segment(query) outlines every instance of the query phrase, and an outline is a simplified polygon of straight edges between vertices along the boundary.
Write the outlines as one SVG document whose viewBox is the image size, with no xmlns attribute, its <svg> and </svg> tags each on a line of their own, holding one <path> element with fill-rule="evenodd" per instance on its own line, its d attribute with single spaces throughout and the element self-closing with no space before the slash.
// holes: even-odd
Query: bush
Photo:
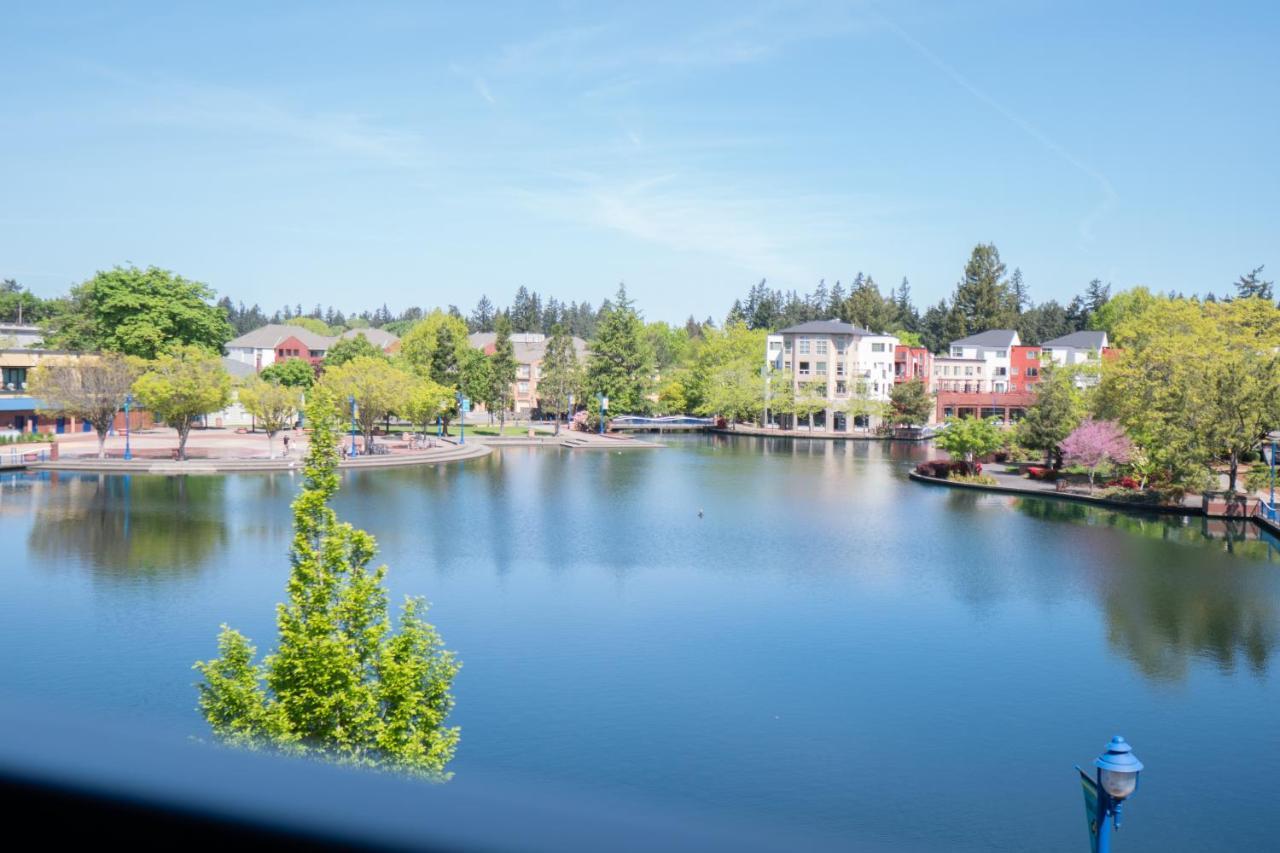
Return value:
<svg viewBox="0 0 1280 853">
<path fill-rule="evenodd" d="M 1104 485 L 1108 488 L 1115 488 L 1131 490 L 1135 491 L 1140 490 L 1140 484 L 1137 480 L 1130 476 L 1124 476 L 1117 479 L 1109 481 Z"/>
<path fill-rule="evenodd" d="M 1055 481 L 1060 477 L 1059 472 L 1052 469 L 1036 466 L 1032 466 L 1027 468 L 1026 472 L 1029 479 L 1041 481 Z"/>
<path fill-rule="evenodd" d="M 998 485 L 997 481 L 993 476 L 981 474 L 968 474 L 953 472 L 946 478 L 952 482 L 992 486 Z"/>
<path fill-rule="evenodd" d="M 38 433 L 23 433 L 15 435 L 0 435 L 0 445 L 38 443 L 45 443 L 54 441 L 54 437 L 46 434 Z"/>
<path fill-rule="evenodd" d="M 1010 460 L 1010 453 L 1006 450 L 995 451 L 993 455 L 993 462 L 1004 464 Z"/>
<path fill-rule="evenodd" d="M 951 479 L 953 474 L 965 476 L 981 474 L 982 468 L 981 463 L 970 463 L 962 461 L 936 460 L 931 460 L 917 464 L 915 469 L 918 474 L 939 479 Z"/>
</svg>

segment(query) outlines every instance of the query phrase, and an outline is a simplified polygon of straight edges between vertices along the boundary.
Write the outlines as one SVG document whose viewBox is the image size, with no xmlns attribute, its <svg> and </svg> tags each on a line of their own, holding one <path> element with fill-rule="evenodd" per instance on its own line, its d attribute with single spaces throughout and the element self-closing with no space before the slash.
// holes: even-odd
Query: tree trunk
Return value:
<svg viewBox="0 0 1280 853">
<path fill-rule="evenodd" d="M 1229 478 L 1228 491 L 1234 493 L 1236 489 L 1239 461 L 1239 456 L 1237 451 L 1233 449 L 1230 456 L 1229 469 Z"/>
<path fill-rule="evenodd" d="M 189 419 L 184 419 L 178 427 L 179 438 L 178 457 L 179 461 L 186 461 L 186 445 L 188 436 L 192 426 L 192 421 Z"/>
<path fill-rule="evenodd" d="M 98 448 L 97 459 L 106 459 L 105 443 L 107 435 L 107 428 L 97 428 L 96 430 L 98 438 Z"/>
<path fill-rule="evenodd" d="M 268 447 L 268 458 L 270 459 L 274 458 L 273 438 L 275 433 L 272 431 L 266 431 Z"/>
</svg>

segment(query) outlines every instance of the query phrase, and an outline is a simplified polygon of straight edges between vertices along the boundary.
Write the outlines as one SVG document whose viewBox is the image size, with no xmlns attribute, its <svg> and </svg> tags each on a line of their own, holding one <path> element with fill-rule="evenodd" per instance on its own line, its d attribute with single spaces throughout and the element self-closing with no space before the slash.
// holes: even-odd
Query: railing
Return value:
<svg viewBox="0 0 1280 853">
<path fill-rule="evenodd" d="M 1275 504 L 1270 504 L 1264 500 L 1259 500 L 1258 510 L 1258 514 L 1272 522 L 1280 521 L 1280 515 Z"/>
</svg>

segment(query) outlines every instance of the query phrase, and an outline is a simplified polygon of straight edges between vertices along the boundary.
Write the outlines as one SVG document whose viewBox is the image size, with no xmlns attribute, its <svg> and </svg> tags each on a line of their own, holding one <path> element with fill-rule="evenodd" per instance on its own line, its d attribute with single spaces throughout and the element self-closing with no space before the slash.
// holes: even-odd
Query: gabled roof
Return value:
<svg viewBox="0 0 1280 853">
<path fill-rule="evenodd" d="M 817 334 L 838 335 L 877 336 L 877 333 L 867 330 L 839 320 L 830 320 L 810 321 L 779 330 L 778 334 Z"/>
<path fill-rule="evenodd" d="M 385 351 L 400 341 L 399 337 L 390 332 L 377 328 L 367 328 L 351 329 L 344 332 L 338 337 L 345 339 L 353 339 L 359 335 L 363 335 L 369 342 Z"/>
<path fill-rule="evenodd" d="M 254 366 L 238 360 L 223 356 L 221 360 L 224 368 L 233 378 L 243 378 L 253 376 L 257 373 Z"/>
<path fill-rule="evenodd" d="M 234 348 L 273 349 L 281 342 L 290 337 L 296 338 L 311 350 L 327 350 L 337 340 L 332 337 L 320 335 L 302 327 L 280 324 L 268 324 L 227 342 L 226 347 Z"/>
<path fill-rule="evenodd" d="M 518 363 L 533 363 L 544 358 L 549 339 L 544 335 L 533 333 L 512 333 L 511 338 L 514 357 Z M 477 332 L 469 334 L 467 339 L 470 346 L 483 351 L 490 355 L 496 342 L 496 334 L 491 332 Z M 586 341 L 574 335 L 571 340 L 576 354 L 579 358 L 585 357 L 587 350 Z"/>
<path fill-rule="evenodd" d="M 1100 350 L 1107 346 L 1107 335 L 1105 331 L 1079 331 L 1045 342 L 1040 346 L 1051 348 L 1068 348 Z"/>
<path fill-rule="evenodd" d="M 988 330 L 962 339 L 951 341 L 951 346 L 988 347 L 1007 348 L 1017 344 L 1018 336 L 1016 330 L 1003 330 Z"/>
</svg>

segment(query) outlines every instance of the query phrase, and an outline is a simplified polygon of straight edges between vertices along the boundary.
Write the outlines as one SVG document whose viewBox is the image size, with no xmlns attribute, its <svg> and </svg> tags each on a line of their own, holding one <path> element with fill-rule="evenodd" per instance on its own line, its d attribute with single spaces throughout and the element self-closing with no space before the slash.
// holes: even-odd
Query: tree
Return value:
<svg viewBox="0 0 1280 853">
<path fill-rule="evenodd" d="M 897 306 L 893 298 L 882 297 L 876 284 L 872 278 L 859 275 L 856 279 L 841 315 L 846 321 L 875 332 L 883 332 L 892 326 L 897 318 Z"/>
<path fill-rule="evenodd" d="M 468 328 L 474 332 L 492 332 L 494 328 L 495 316 L 495 308 L 486 295 L 482 295 L 468 321 Z"/>
<path fill-rule="evenodd" d="M 133 390 L 142 405 L 178 432 L 178 458 L 186 460 L 186 444 L 191 428 L 198 419 L 207 413 L 225 408 L 231 400 L 231 378 L 223 367 L 219 356 L 197 345 L 187 344 L 177 346 L 155 359 L 134 383 Z"/>
<path fill-rule="evenodd" d="M 937 435 L 935 442 L 938 447 L 947 452 L 954 459 L 958 457 L 966 462 L 973 462 L 975 458 L 991 453 L 1003 445 L 1003 436 L 995 418 L 983 419 L 965 417 L 948 420 L 946 427 Z"/>
<path fill-rule="evenodd" d="M 1274 299 L 1273 282 L 1262 280 L 1261 275 L 1265 266 L 1259 266 L 1247 274 L 1240 277 L 1235 284 L 1239 298 L 1258 298 L 1270 301 Z"/>
<path fill-rule="evenodd" d="M 602 311 L 595 338 L 591 344 L 588 359 L 586 383 L 590 395 L 602 394 L 609 398 L 612 411 L 620 413 L 635 413 L 644 411 L 647 406 L 646 394 L 652 379 L 653 357 L 645 338 L 643 322 L 626 294 L 625 286 L 620 285 L 614 302 Z"/>
<path fill-rule="evenodd" d="M 302 328 L 321 336 L 329 337 L 335 334 L 334 330 L 325 322 L 318 317 L 295 317 L 290 321 L 290 325 Z"/>
<path fill-rule="evenodd" d="M 428 371 L 428 375 L 436 382 L 447 387 L 456 387 L 458 381 L 459 365 L 458 347 L 459 342 L 453 323 L 443 323 L 437 327 L 435 346 L 431 354 Z"/>
<path fill-rule="evenodd" d="M 452 382 L 443 382 L 432 370 L 432 360 L 441 336 L 439 331 L 442 326 L 448 326 L 450 330 L 446 337 L 451 341 L 455 350 L 455 360 L 460 360 L 465 349 L 469 348 L 466 323 L 437 309 L 415 324 L 402 335 L 399 354 L 419 375 L 429 375 L 441 384 L 452 385 Z"/>
<path fill-rule="evenodd" d="M 1154 305 L 1157 299 L 1146 287 L 1136 287 L 1129 290 L 1120 292 L 1111 297 L 1089 316 L 1089 329 L 1106 331 L 1113 346 L 1124 346 L 1125 342 L 1120 330 L 1136 317 Z"/>
<path fill-rule="evenodd" d="M 922 379 L 917 378 L 904 382 L 895 384 L 890 391 L 890 403 L 895 423 L 902 425 L 926 425 L 934 413 L 934 402 Z"/>
<path fill-rule="evenodd" d="M 276 433 L 290 427 L 296 420 L 302 396 L 298 388 L 264 380 L 259 376 L 251 379 L 238 389 L 238 401 L 251 414 L 267 435 L 269 457 L 274 458 L 273 438 Z"/>
<path fill-rule="evenodd" d="M 354 336 L 340 339 L 333 344 L 326 353 L 323 364 L 326 369 L 344 364 L 359 357 L 366 357 L 387 360 L 387 356 L 381 348 L 369 341 L 367 337 L 361 332 L 357 332 Z"/>
<path fill-rule="evenodd" d="M 814 381 L 800 383 L 788 400 L 790 413 L 798 420 L 804 418 L 809 431 L 813 431 L 813 415 L 826 409 L 827 405 L 825 390 L 821 383 Z"/>
<path fill-rule="evenodd" d="M 330 503 L 339 486 L 337 471 L 337 401 L 322 388 L 310 401 L 307 414 L 312 430 L 302 489 L 293 504 L 294 528 L 287 601 L 277 607 L 278 645 L 276 652 L 255 663 L 256 649 L 247 637 L 224 624 L 218 637 L 219 657 L 194 664 L 202 679 L 198 686 L 200 707 L 216 738 L 234 745 L 275 748 L 359 766 L 387 768 L 442 781 L 459 739 L 459 728 L 445 725 L 454 703 L 450 690 L 460 665 L 425 618 L 428 605 L 420 598 L 405 598 L 397 632 L 390 623 L 385 565 L 369 570 L 377 546 L 370 534 L 339 521 Z"/>
<path fill-rule="evenodd" d="M 289 387 L 304 389 L 310 388 L 315 383 L 315 370 L 309 362 L 300 358 L 293 357 L 283 361 L 276 361 L 262 369 L 258 375 L 264 380 Z"/>
<path fill-rule="evenodd" d="M 837 409 L 845 413 L 850 423 L 857 425 L 859 420 L 864 420 L 867 426 L 871 426 L 874 421 L 882 421 L 889 417 L 892 410 L 892 404 L 870 398 L 868 383 L 864 380 L 855 382 L 850 396 Z"/>
<path fill-rule="evenodd" d="M 696 412 L 705 415 L 719 415 L 733 423 L 755 419 L 763 410 L 765 381 L 758 366 L 759 362 L 745 363 L 740 360 L 734 360 L 722 366 L 713 374 L 709 394 Z"/>
<path fill-rule="evenodd" d="M 1095 474 L 1099 468 L 1106 464 L 1118 464 L 1127 462 L 1130 456 L 1131 444 L 1120 425 L 1110 421 L 1098 421 L 1086 417 L 1062 442 L 1062 452 L 1067 463 L 1081 465 L 1089 469 L 1089 489 L 1093 491 Z"/>
<path fill-rule="evenodd" d="M 735 323 L 720 329 L 709 328 L 704 331 L 703 339 L 694 346 L 688 369 L 682 381 L 688 410 L 705 415 L 721 414 L 720 405 L 724 399 L 717 400 L 716 383 L 730 373 L 754 376 L 760 374 L 766 347 L 767 333 L 766 329 L 749 329 L 744 323 Z"/>
<path fill-rule="evenodd" d="M 116 354 L 108 355 L 44 359 L 31 372 L 28 379 L 28 391 L 46 405 L 42 411 L 79 418 L 91 424 L 98 435 L 98 459 L 105 459 L 105 439 L 138 374 L 138 366 L 135 360 Z"/>
<path fill-rule="evenodd" d="M 405 402 L 406 390 L 411 387 L 412 377 L 383 358 L 360 356 L 348 362 L 326 370 L 317 384 L 333 399 L 344 416 L 349 416 L 352 399 L 356 408 L 355 419 L 363 437 L 366 451 L 372 446 L 374 430 Z"/>
<path fill-rule="evenodd" d="M 1016 299 L 1004 278 L 1006 268 L 994 244 L 980 244 L 973 249 L 962 279 L 957 285 L 952 300 L 952 310 L 959 333 L 951 340 L 991 329 L 1012 328 L 1016 315 L 1015 305 Z"/>
<path fill-rule="evenodd" d="M 484 353 L 473 347 L 466 347 L 460 352 L 457 389 L 468 399 L 481 402 L 491 411 L 493 403 L 490 398 L 493 388 L 490 360 Z M 450 404 L 442 413 L 445 431 L 457 406 Z"/>
<path fill-rule="evenodd" d="M 542 364 L 538 387 L 541 408 L 555 413 L 555 431 L 558 436 L 560 426 L 560 413 L 568 413 L 570 397 L 580 393 L 582 379 L 581 370 L 572 338 L 564 325 L 556 325 L 548 342 Z"/>
<path fill-rule="evenodd" d="M 1042 369 L 1042 380 L 1037 384 L 1035 400 L 1027 409 L 1024 417 L 1018 426 L 1018 438 L 1022 446 L 1044 452 L 1047 465 L 1052 465 L 1060 444 L 1080 422 L 1083 410 L 1080 392 L 1076 384 L 1074 372 L 1069 369 L 1045 365 Z"/>
<path fill-rule="evenodd" d="M 499 417 L 499 435 L 504 427 L 506 414 L 512 408 L 513 394 L 513 387 L 517 377 L 518 366 L 514 354 L 514 348 L 511 341 L 512 323 L 504 313 L 496 320 L 494 352 L 490 358 L 490 378 L 492 385 L 492 399 L 496 403 Z"/>
<path fill-rule="evenodd" d="M 454 397 L 453 390 L 424 377 L 414 377 L 407 396 L 402 407 L 402 414 L 425 434 L 429 432 L 432 423 L 450 407 Z"/>
<path fill-rule="evenodd" d="M 117 267 L 109 271 L 99 272 L 90 280 L 73 288 L 63 311 L 49 321 L 48 342 L 50 346 L 80 351 L 98 350 L 154 359 L 175 344 L 198 346 L 217 354 L 234 333 L 223 309 L 211 303 L 215 292 L 205 284 L 188 280 L 160 268 Z"/>
</svg>

